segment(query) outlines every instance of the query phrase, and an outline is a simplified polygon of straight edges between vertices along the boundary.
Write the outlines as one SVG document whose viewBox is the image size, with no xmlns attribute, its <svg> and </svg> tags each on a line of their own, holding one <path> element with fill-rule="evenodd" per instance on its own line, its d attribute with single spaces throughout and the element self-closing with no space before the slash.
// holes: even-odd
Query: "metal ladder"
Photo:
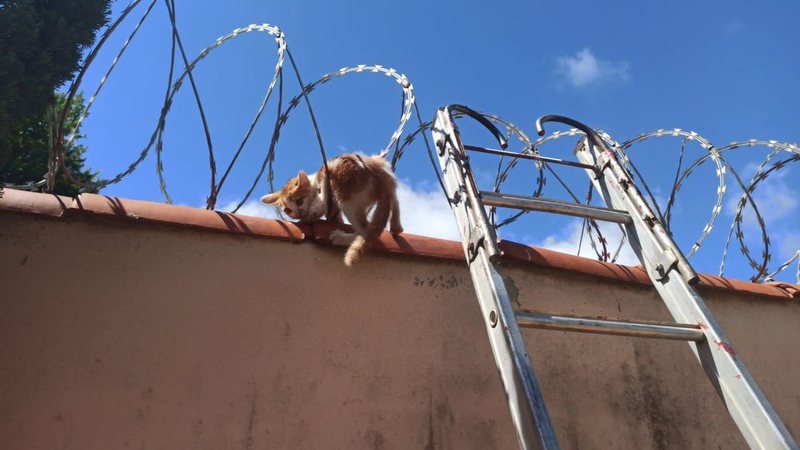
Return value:
<svg viewBox="0 0 800 450">
<path fill-rule="evenodd" d="M 460 231 L 467 261 L 497 367 L 500 373 L 520 447 L 524 449 L 558 449 L 559 445 L 519 327 L 539 328 L 682 340 L 686 340 L 750 447 L 761 449 L 799 449 L 794 440 L 736 353 L 718 324 L 692 285 L 698 281 L 697 275 L 641 195 L 630 175 L 595 131 L 579 122 L 562 116 L 545 116 L 536 121 L 537 131 L 543 135 L 543 122 L 561 122 L 577 128 L 586 134 L 575 151 L 580 163 L 533 155 L 505 151 L 506 141 L 497 128 L 479 113 L 460 105 L 451 105 L 437 111 L 432 132 L 443 177 L 443 183 Z M 514 311 L 498 265 L 501 256 L 495 232 L 486 215 L 486 206 L 550 212 L 619 223 L 623 225 L 630 243 L 659 294 L 677 323 L 623 321 Z M 609 208 L 479 190 L 471 172 L 467 150 L 584 168 Z M 453 119 L 453 113 L 465 114 L 480 122 L 495 136 L 503 150 L 464 145 Z"/>
</svg>

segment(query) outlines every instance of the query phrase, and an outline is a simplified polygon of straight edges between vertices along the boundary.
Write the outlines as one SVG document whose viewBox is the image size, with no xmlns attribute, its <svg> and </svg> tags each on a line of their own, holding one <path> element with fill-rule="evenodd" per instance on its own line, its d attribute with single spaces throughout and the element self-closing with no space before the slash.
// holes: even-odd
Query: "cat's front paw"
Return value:
<svg viewBox="0 0 800 450">
<path fill-rule="evenodd" d="M 391 224 L 390 227 L 390 232 L 395 235 L 403 233 L 404 229 L 401 224 Z"/>
</svg>

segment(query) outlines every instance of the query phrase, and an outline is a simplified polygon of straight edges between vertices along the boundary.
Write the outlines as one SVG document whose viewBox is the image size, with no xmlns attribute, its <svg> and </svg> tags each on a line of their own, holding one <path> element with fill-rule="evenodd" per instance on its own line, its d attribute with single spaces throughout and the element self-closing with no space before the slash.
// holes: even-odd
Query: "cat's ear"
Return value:
<svg viewBox="0 0 800 450">
<path fill-rule="evenodd" d="M 300 187 L 306 187 L 310 185 L 310 181 L 308 177 L 305 172 L 301 170 L 298 175 L 297 178 L 297 186 Z"/>
<path fill-rule="evenodd" d="M 274 192 L 276 193 L 271 193 L 264 196 L 260 199 L 262 203 L 269 204 L 276 204 L 278 201 L 280 197 L 280 192 Z"/>
</svg>

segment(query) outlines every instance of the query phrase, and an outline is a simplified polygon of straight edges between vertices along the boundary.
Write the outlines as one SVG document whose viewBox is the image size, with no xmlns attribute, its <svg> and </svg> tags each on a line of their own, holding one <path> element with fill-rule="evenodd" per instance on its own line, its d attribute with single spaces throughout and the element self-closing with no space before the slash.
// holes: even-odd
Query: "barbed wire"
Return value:
<svg viewBox="0 0 800 450">
<path fill-rule="evenodd" d="M 155 146 L 157 175 L 161 192 L 167 202 L 173 203 L 167 185 L 163 160 L 163 140 L 169 113 L 175 96 L 188 78 L 199 111 L 209 155 L 210 187 L 205 208 L 214 209 L 220 192 L 273 97 L 277 95 L 275 119 L 268 149 L 248 190 L 232 211 L 237 212 L 248 200 L 265 172 L 270 189 L 274 190 L 276 149 L 282 128 L 300 103 L 305 103 L 315 131 L 323 161 L 328 162 L 324 145 L 309 96 L 318 88 L 340 77 L 363 73 L 381 74 L 401 85 L 401 111 L 398 125 L 380 154 L 390 157 L 392 168 L 396 168 L 409 146 L 422 134 L 427 154 L 439 182 L 443 186 L 435 156 L 427 136 L 433 123 L 422 120 L 412 84 L 403 73 L 380 65 L 358 65 L 329 72 L 310 84 L 304 84 L 298 67 L 289 49 L 284 33 L 276 25 L 254 24 L 239 28 L 218 38 L 190 61 L 185 52 L 176 21 L 175 0 L 163 0 L 171 28 L 170 67 L 164 96 L 157 122 L 148 141 L 137 157 L 126 169 L 112 177 L 91 183 L 82 183 L 74 178 L 66 165 L 65 153 L 101 91 L 143 24 L 151 15 L 157 1 L 150 1 L 104 73 L 71 130 L 65 130 L 66 116 L 89 68 L 108 39 L 142 2 L 133 0 L 104 31 L 81 65 L 77 75 L 68 88 L 66 105 L 56 120 L 54 137 L 48 160 L 48 171 L 43 180 L 15 187 L 35 190 L 44 188 L 51 192 L 59 173 L 72 184 L 99 189 L 118 183 L 136 170 Z M 659 219 L 668 230 L 672 230 L 672 212 L 679 192 L 696 170 L 710 160 L 715 169 L 716 181 L 715 200 L 704 226 L 687 253 L 689 258 L 696 254 L 713 230 L 722 212 L 727 186 L 726 175 L 731 174 L 741 192 L 724 244 L 719 271 L 723 276 L 731 242 L 735 236 L 740 252 L 755 271 L 750 280 L 758 282 L 770 281 L 797 261 L 797 279 L 800 283 L 800 248 L 790 257 L 770 269 L 771 245 L 765 221 L 753 197 L 755 189 L 770 176 L 800 161 L 800 149 L 797 145 L 769 140 L 736 141 L 718 148 L 697 132 L 676 129 L 659 129 L 619 143 L 603 130 L 598 130 L 603 139 L 618 153 L 624 166 L 644 189 Z M 208 55 L 232 39 L 252 32 L 265 33 L 276 42 L 276 65 L 260 104 L 244 135 L 220 178 L 216 180 L 217 169 L 212 134 L 206 120 L 199 88 L 193 77 L 193 71 Z M 663 211 L 652 190 L 628 154 L 646 141 L 669 137 L 681 139 L 677 170 Z M 518 151 L 523 154 L 543 155 L 542 148 L 563 138 L 582 137 L 582 132 L 575 129 L 554 132 L 534 141 L 518 126 L 494 114 L 481 114 L 506 131 L 506 138 L 511 142 L 513 137 L 522 146 Z M 771 150 L 746 184 L 725 156 L 729 150 L 765 147 Z M 626 244 L 624 234 L 613 252 L 608 251 L 608 242 L 597 223 L 586 219 L 582 226 L 578 254 L 585 233 L 598 260 L 615 262 Z M 554 178 L 575 202 L 590 203 L 592 199 L 591 182 L 582 200 L 547 162 L 538 161 L 534 164 L 537 172 L 531 195 L 539 197 L 544 195 L 548 177 Z M 753 212 L 758 227 L 762 245 L 760 257 L 756 257 L 748 246 L 743 223 L 747 207 Z M 521 159 L 500 157 L 492 189 L 499 191 Z M 300 91 L 284 104 L 284 63 L 288 57 Z M 500 220 L 495 209 L 491 207 L 490 218 L 496 229 L 510 225 L 529 212 L 516 212 Z M 688 142 L 696 142 L 705 152 L 684 167 L 685 147 Z M 417 127 L 404 135 L 405 128 L 414 113 Z M 180 57 L 183 66 L 176 79 L 176 52 Z"/>
<path fill-rule="evenodd" d="M 800 247 L 786 260 L 770 271 L 768 267 L 772 256 L 770 249 L 771 244 L 766 224 L 752 195 L 758 185 L 766 180 L 769 175 L 787 167 L 791 163 L 800 161 L 800 145 L 769 140 L 751 140 L 733 142 L 721 147 L 715 147 L 710 140 L 696 132 L 677 129 L 660 129 L 619 143 L 603 130 L 597 130 L 601 136 L 620 156 L 624 166 L 638 179 L 637 183 L 644 188 L 659 219 L 668 230 L 672 229 L 672 209 L 678 193 L 687 180 L 702 164 L 710 159 L 715 166 L 715 173 L 717 180 L 715 200 L 708 219 L 687 254 L 690 259 L 701 247 L 712 231 L 722 210 L 727 189 L 726 174 L 731 173 L 742 193 L 736 208 L 721 259 L 719 274 L 724 275 L 731 236 L 735 235 L 741 252 L 747 259 L 749 264 L 756 272 L 750 277 L 753 282 L 774 281 L 775 276 L 784 271 L 794 262 L 798 262 L 796 278 L 800 284 Z M 682 138 L 677 172 L 666 203 L 667 207 L 663 213 L 647 182 L 626 152 L 645 141 L 665 137 L 677 137 Z M 544 155 L 541 150 L 544 145 L 566 137 L 584 136 L 582 132 L 576 129 L 557 131 L 533 141 L 518 127 L 491 114 L 482 114 L 486 118 L 508 129 L 507 139 L 513 135 L 524 145 L 519 152 L 523 154 Z M 773 149 L 758 168 L 749 184 L 744 184 L 733 166 L 723 153 L 735 149 L 765 147 Z M 623 234 L 613 253 L 609 253 L 606 239 L 594 221 L 586 220 L 583 226 L 587 232 L 592 249 L 601 261 L 615 262 L 623 249 L 626 238 Z M 742 227 L 745 208 L 749 205 L 754 213 L 763 246 L 761 259 L 757 261 L 745 242 L 745 233 Z M 545 170 L 557 180 L 559 185 L 565 188 L 573 201 L 580 202 L 578 197 L 546 162 L 537 162 L 536 166 L 539 173 L 532 195 L 538 197 L 543 195 L 546 184 Z M 498 192 L 521 158 L 510 158 L 503 166 L 502 159 L 495 178 L 494 191 Z M 696 141 L 706 152 L 682 170 L 686 141 Z M 419 136 L 431 128 L 431 122 L 427 122 L 406 136 L 392 163 L 396 164 L 403 151 Z M 489 214 L 495 228 L 500 228 L 516 221 L 530 211 L 517 212 L 497 223 L 493 207 Z M 789 157 L 770 164 L 771 160 L 780 152 L 790 152 Z M 591 193 L 582 203 L 591 203 Z"/>
</svg>

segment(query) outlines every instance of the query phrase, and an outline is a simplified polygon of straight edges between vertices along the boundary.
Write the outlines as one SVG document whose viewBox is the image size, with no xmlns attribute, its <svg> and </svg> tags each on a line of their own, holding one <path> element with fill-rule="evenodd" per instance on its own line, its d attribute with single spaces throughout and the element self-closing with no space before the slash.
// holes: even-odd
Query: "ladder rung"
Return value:
<svg viewBox="0 0 800 450">
<path fill-rule="evenodd" d="M 469 145 L 464 145 L 465 150 L 516 158 L 540 161 L 547 163 L 551 163 L 587 169 L 594 171 L 598 169 L 594 166 L 582 163 L 555 158 L 532 154 L 513 152 Z"/>
<path fill-rule="evenodd" d="M 643 337 L 690 341 L 702 341 L 705 337 L 703 332 L 698 325 L 657 322 L 636 322 L 619 319 L 604 319 L 593 317 L 555 315 L 530 311 L 523 311 L 516 314 L 518 322 L 521 327 L 543 329 L 581 332 L 616 335 Z"/>
<path fill-rule="evenodd" d="M 504 207 L 535 211 L 542 211 L 618 223 L 626 224 L 631 222 L 631 218 L 627 212 L 613 209 L 584 205 L 557 200 L 510 194 L 485 191 L 480 192 L 484 204 L 488 206 Z"/>
</svg>

